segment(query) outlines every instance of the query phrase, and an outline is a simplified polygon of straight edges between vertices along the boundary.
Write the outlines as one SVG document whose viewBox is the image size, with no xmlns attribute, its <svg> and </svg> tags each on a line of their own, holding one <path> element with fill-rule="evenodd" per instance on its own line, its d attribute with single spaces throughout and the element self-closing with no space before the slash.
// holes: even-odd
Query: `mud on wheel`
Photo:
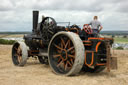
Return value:
<svg viewBox="0 0 128 85">
<path fill-rule="evenodd" d="M 26 64 L 28 55 L 27 48 L 27 47 L 24 42 L 17 42 L 13 45 L 12 50 L 12 60 L 14 65 L 19 66 L 24 66 Z"/>
<path fill-rule="evenodd" d="M 60 32 L 56 34 L 55 34 L 51 40 L 48 48 L 48 55 L 50 56 L 48 56 L 50 67 L 52 68 L 53 72 L 55 72 L 57 74 L 66 75 L 68 76 L 77 74 L 81 69 L 84 63 L 84 55 L 85 57 L 84 50 L 85 52 L 84 47 L 84 46 L 82 42 L 82 41 L 77 34 L 70 32 Z"/>
</svg>

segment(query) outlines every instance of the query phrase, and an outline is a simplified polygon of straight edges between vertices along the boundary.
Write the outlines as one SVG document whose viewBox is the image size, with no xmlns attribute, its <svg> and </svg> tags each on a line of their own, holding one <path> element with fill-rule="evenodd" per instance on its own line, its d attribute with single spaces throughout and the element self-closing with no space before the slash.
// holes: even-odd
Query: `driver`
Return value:
<svg viewBox="0 0 128 85">
<path fill-rule="evenodd" d="M 98 20 L 98 16 L 94 16 L 94 20 L 89 23 L 89 26 L 90 24 L 93 32 L 94 33 L 99 33 L 102 29 L 103 28 L 101 24 Z"/>
</svg>

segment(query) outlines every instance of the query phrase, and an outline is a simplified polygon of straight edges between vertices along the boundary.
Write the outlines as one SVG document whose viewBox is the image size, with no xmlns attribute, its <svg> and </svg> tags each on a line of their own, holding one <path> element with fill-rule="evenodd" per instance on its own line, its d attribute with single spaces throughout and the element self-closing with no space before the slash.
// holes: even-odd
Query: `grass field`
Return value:
<svg viewBox="0 0 128 85">
<path fill-rule="evenodd" d="M 115 41 L 113 42 L 120 43 L 127 43 L 128 45 L 128 38 L 114 38 Z"/>
<path fill-rule="evenodd" d="M 0 34 L 0 38 L 17 38 L 25 36 L 22 34 Z"/>
</svg>

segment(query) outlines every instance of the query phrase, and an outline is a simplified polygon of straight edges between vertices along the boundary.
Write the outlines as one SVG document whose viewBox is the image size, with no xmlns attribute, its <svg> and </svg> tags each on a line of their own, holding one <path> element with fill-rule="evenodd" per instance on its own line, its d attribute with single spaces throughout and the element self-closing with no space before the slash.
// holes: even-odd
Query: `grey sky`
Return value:
<svg viewBox="0 0 128 85">
<path fill-rule="evenodd" d="M 72 24 L 77 24 L 82 26 L 83 24 L 88 23 L 90 22 L 95 15 L 99 16 L 99 20 L 100 20 L 104 28 L 103 30 L 128 30 L 128 0 L 0 0 L 0 31 L 31 31 L 32 27 L 32 10 L 39 10 L 40 12 L 40 17 L 41 19 L 41 15 L 50 16 L 54 18 L 55 18 L 55 20 L 59 22 L 62 21 L 72 22 Z"/>
</svg>

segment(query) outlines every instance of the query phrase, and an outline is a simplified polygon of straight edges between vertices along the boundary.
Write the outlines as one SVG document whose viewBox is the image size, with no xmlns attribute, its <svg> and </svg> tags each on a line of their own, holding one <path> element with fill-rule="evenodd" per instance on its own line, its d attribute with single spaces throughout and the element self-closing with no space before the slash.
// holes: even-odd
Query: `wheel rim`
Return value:
<svg viewBox="0 0 128 85">
<path fill-rule="evenodd" d="M 26 64 L 28 57 L 28 53 L 29 47 L 28 49 L 24 42 L 17 42 L 15 43 L 14 44 L 12 48 L 12 58 L 13 64 L 17 66 L 17 65 L 20 66 L 24 66 Z"/>
<path fill-rule="evenodd" d="M 16 57 L 18 63 L 21 63 L 22 61 L 22 50 L 20 46 L 20 44 L 17 48 L 17 46 L 14 46 L 14 50 L 15 50 L 14 56 Z"/>
<path fill-rule="evenodd" d="M 60 73 L 64 74 L 68 72 L 72 69 L 75 59 L 75 49 L 73 43 L 70 39 L 70 38 L 64 35 L 59 35 L 61 36 L 56 36 L 58 37 L 54 39 L 50 48 L 50 56 L 53 56 L 51 58 L 51 62 L 56 71 Z"/>
<path fill-rule="evenodd" d="M 22 58 L 23 54 L 22 53 L 22 49 L 19 43 L 15 43 L 12 49 L 12 55 L 13 63 L 16 65 L 20 65 L 21 64 L 23 59 Z"/>
</svg>

